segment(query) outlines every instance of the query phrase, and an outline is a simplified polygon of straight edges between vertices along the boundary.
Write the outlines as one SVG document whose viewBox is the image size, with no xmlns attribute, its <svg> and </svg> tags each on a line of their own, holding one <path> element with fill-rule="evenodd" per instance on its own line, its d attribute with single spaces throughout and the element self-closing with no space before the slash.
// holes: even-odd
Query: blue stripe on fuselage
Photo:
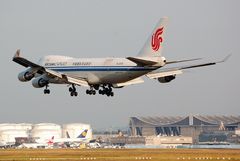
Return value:
<svg viewBox="0 0 240 161">
<path fill-rule="evenodd" d="M 130 66 L 59 66 L 57 67 L 46 67 L 46 68 L 56 71 L 64 72 L 65 71 L 145 71 L 149 70 L 149 71 L 157 69 L 156 67 L 146 67 Z"/>
</svg>

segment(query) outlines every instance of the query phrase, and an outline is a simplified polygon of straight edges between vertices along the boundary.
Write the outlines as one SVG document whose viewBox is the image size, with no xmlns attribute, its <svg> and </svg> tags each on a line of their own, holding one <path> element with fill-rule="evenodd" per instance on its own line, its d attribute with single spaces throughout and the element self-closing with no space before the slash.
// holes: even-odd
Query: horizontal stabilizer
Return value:
<svg viewBox="0 0 240 161">
<path fill-rule="evenodd" d="M 128 60 L 130 60 L 135 63 L 143 66 L 148 66 L 153 65 L 158 63 L 157 60 L 152 60 L 157 58 L 152 57 L 127 57 Z"/>
</svg>

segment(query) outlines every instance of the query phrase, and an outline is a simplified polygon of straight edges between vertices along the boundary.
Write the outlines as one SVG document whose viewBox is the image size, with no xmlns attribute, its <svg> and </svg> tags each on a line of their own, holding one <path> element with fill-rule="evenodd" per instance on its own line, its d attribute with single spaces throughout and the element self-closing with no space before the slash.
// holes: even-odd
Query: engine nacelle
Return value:
<svg viewBox="0 0 240 161">
<path fill-rule="evenodd" d="M 26 70 L 28 71 L 24 71 L 20 73 L 19 72 L 18 79 L 22 82 L 26 82 L 31 80 L 34 76 L 35 75 L 30 72 L 30 71 Z"/>
<path fill-rule="evenodd" d="M 35 79 L 32 81 L 32 83 L 33 87 L 37 88 L 41 88 L 45 86 L 49 83 L 48 80 L 44 79 L 46 78 L 40 77 Z"/>
<path fill-rule="evenodd" d="M 169 75 L 171 76 L 167 76 L 158 78 L 158 81 L 161 83 L 167 83 L 171 81 L 176 78 L 176 75 Z"/>
</svg>

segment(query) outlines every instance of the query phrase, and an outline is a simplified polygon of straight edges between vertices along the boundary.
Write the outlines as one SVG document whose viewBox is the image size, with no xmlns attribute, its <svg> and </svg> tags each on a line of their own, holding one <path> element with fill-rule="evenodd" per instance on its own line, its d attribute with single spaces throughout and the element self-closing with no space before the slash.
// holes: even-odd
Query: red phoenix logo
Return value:
<svg viewBox="0 0 240 161">
<path fill-rule="evenodd" d="M 151 41 L 152 48 L 154 51 L 158 51 L 160 47 L 160 43 L 162 43 L 163 39 L 161 36 L 163 32 L 163 26 L 162 28 L 158 28 L 154 34 L 152 36 L 152 43 Z"/>
</svg>

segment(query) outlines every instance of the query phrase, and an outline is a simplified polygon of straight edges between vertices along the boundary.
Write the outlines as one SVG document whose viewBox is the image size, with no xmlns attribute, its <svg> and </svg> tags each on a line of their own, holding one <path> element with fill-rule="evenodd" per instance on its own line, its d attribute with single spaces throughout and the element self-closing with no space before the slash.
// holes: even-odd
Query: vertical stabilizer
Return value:
<svg viewBox="0 0 240 161">
<path fill-rule="evenodd" d="M 67 138 L 70 138 L 70 136 L 67 130 L 66 133 Z"/>
<path fill-rule="evenodd" d="M 168 17 L 162 17 L 152 32 L 144 46 L 141 50 L 138 55 L 140 57 L 157 57 L 161 56 L 162 49 L 165 41 L 164 37 L 168 21 Z"/>
<path fill-rule="evenodd" d="M 87 134 L 88 130 L 86 129 L 76 138 L 85 138 Z"/>
</svg>

